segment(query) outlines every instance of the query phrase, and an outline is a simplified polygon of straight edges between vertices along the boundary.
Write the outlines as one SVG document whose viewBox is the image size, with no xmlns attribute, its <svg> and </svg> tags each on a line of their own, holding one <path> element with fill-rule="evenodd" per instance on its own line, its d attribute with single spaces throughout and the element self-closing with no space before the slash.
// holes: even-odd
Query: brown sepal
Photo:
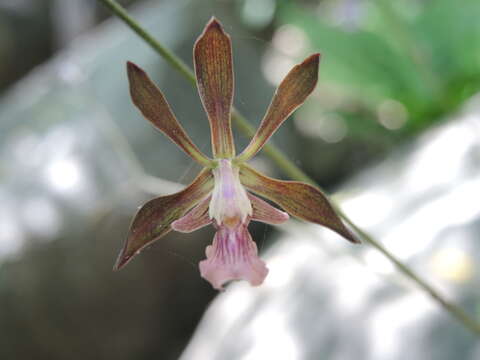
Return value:
<svg viewBox="0 0 480 360">
<path fill-rule="evenodd" d="M 327 197 L 318 189 L 305 183 L 293 181 L 283 181 L 274 179 L 261 174 L 249 166 L 245 164 L 240 167 L 240 177 L 241 183 L 251 191 L 276 203 L 291 215 L 295 216 L 301 219 L 322 225 L 336 232 L 348 240 L 354 243 L 359 243 L 359 240 L 349 231 L 335 211 Z"/>
<path fill-rule="evenodd" d="M 234 81 L 231 44 L 230 37 L 224 32 L 220 23 L 213 17 L 206 26 L 203 32 L 196 42 L 194 48 L 194 62 L 197 81 L 198 91 L 209 120 L 211 129 L 212 150 L 215 158 L 228 158 L 235 156 L 235 151 L 231 126 L 231 110 L 233 98 Z"/>
<path fill-rule="evenodd" d="M 211 162 L 193 143 L 175 117 L 164 96 L 143 70 L 132 62 L 127 62 L 127 69 L 130 88 L 130 92 L 132 100 L 136 106 L 141 112 L 145 118 L 151 122 L 156 128 L 162 132 L 194 159 L 203 165 L 208 166 Z"/>
<path fill-rule="evenodd" d="M 277 89 L 265 116 L 250 143 L 238 158 L 243 162 L 254 156 L 263 146 L 279 127 L 306 99 L 314 89 L 317 83 L 320 54 L 317 53 L 312 55 L 296 66 L 291 70 L 283 80 Z"/>
<path fill-rule="evenodd" d="M 181 217 L 201 200 L 204 199 L 213 188 L 213 176 L 210 169 L 203 169 L 192 183 L 183 190 L 172 195 L 164 196 L 151 200 L 142 206 L 135 216 L 131 224 L 127 239 L 114 267 L 116 271 L 124 266 L 145 247 L 167 234 L 171 229 L 171 223 Z"/>
</svg>

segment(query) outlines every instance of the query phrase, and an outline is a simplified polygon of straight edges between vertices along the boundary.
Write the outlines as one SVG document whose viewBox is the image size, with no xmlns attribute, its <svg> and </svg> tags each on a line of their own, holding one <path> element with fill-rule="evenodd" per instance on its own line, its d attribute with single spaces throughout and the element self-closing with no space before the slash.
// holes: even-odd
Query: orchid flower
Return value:
<svg viewBox="0 0 480 360">
<path fill-rule="evenodd" d="M 320 54 L 313 54 L 292 69 L 278 87 L 265 116 L 251 141 L 242 153 L 236 156 L 231 127 L 231 116 L 234 81 L 230 38 L 216 19 L 212 18 L 195 44 L 193 54 L 198 91 L 210 124 L 213 159 L 209 158 L 197 148 L 176 119 L 164 96 L 143 70 L 131 62 L 126 63 L 132 100 L 143 116 L 181 148 L 187 154 L 204 167 L 190 185 L 180 192 L 151 200 L 141 207 L 132 222 L 126 242 L 114 267 L 119 270 L 144 248 L 173 230 L 188 233 L 212 223 L 216 230 L 212 245 L 206 247 L 206 258 L 199 265 L 201 275 L 215 288 L 220 290 L 227 281 L 244 279 L 254 286 L 261 285 L 268 273 L 267 265 L 257 256 L 257 248 L 248 231 L 249 221 L 258 221 L 270 224 L 279 224 L 288 220 L 290 214 L 301 219 L 322 225 L 334 231 L 354 243 L 358 241 L 342 222 L 327 198 L 319 189 L 302 182 L 277 180 L 266 176 L 253 169 L 246 162 L 256 155 L 281 124 L 301 105 L 316 86 Z M 264 198 L 279 205 L 285 212 L 274 207 L 260 197 Z"/>
</svg>

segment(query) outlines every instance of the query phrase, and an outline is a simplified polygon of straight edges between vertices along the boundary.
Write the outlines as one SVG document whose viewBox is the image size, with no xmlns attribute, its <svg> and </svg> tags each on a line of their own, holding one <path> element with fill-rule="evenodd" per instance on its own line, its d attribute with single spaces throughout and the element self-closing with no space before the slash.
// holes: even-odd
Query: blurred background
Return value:
<svg viewBox="0 0 480 360">
<path fill-rule="evenodd" d="M 146 70 L 163 91 L 177 116 L 202 151 L 210 153 L 209 129 L 196 90 L 96 0 L 0 0 L 0 359 L 255 359 L 262 357 L 282 359 L 480 359 L 480 349 L 475 338 L 395 271 L 389 262 L 367 245 L 353 248 L 331 233 L 292 221 L 278 229 L 252 223 L 251 230 L 271 272 L 261 289 L 233 283 L 220 296 L 199 275 L 197 265 L 214 235 L 210 228 L 186 235 L 172 233 L 142 253 L 121 272 L 111 272 L 136 208 L 151 197 L 175 191 L 194 177 L 199 167 L 141 118 L 129 99 L 125 62 L 130 59 Z M 272 141 L 336 198 L 359 225 L 373 233 L 394 253 L 480 321 L 479 232 L 480 147 L 480 1 L 463 0 L 461 6 L 449 0 L 283 0 L 140 0 L 120 2 L 159 40 L 173 50 L 189 65 L 194 41 L 212 14 L 220 19 L 233 41 L 235 76 L 235 105 L 255 124 L 261 120 L 275 88 L 291 67 L 313 52 L 322 52 L 319 85 L 311 97 L 277 133 Z M 252 163 L 273 176 L 283 176 L 267 158 L 260 155 Z M 238 150 L 250 140 L 236 130 Z"/>
</svg>

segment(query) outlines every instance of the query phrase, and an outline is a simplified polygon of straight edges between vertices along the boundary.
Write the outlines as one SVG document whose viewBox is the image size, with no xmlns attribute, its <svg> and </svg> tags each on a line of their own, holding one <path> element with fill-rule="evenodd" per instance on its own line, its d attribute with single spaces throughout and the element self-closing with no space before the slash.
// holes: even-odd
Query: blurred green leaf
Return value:
<svg viewBox="0 0 480 360">
<path fill-rule="evenodd" d="M 392 2 L 381 0 L 373 0 L 365 4 L 354 23 L 343 26 L 330 21 L 325 14 L 305 9 L 291 2 L 284 3 L 279 12 L 279 17 L 282 22 L 293 24 L 303 30 L 309 39 L 314 50 L 323 53 L 321 72 L 322 81 L 339 85 L 346 96 L 365 106 L 370 115 L 374 117 L 379 105 L 386 100 L 392 99 L 404 105 L 408 112 L 408 120 L 403 128 L 396 132 L 402 135 L 414 134 L 439 121 L 447 114 L 453 111 L 480 88 L 480 23 L 476 15 L 480 13 L 480 2 L 476 0 L 462 0 L 462 6 L 447 0 L 438 0 L 421 3 L 412 1 Z M 365 116 L 365 108 L 356 116 L 346 116 L 350 128 Z"/>
</svg>

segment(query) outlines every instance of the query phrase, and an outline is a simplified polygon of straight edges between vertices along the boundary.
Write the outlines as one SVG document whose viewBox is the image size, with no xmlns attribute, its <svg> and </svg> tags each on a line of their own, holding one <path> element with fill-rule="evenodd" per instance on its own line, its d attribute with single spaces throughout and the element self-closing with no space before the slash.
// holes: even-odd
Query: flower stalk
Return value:
<svg viewBox="0 0 480 360">
<path fill-rule="evenodd" d="M 345 214 L 340 210 L 339 206 L 333 203 L 333 205 L 337 213 L 360 237 L 364 241 L 368 243 L 379 251 L 393 263 L 401 273 L 415 283 L 421 290 L 425 292 L 446 311 L 463 325 L 468 330 L 476 336 L 480 336 L 480 324 L 460 307 L 449 301 L 411 269 L 370 235 L 359 227 Z M 146 42 L 175 69 L 183 76 L 195 86 L 196 86 L 195 76 L 192 70 L 180 59 L 172 52 L 163 46 L 156 40 L 132 18 L 124 8 L 114 0 L 98 0 L 108 8 L 118 17 L 123 21 Z M 262 150 L 276 165 L 292 178 L 296 180 L 303 181 L 318 186 L 313 180 L 292 162 L 276 147 L 271 144 L 264 144 Z M 255 129 L 237 110 L 233 109 L 231 117 L 239 129 L 249 136 L 254 136 Z"/>
</svg>

